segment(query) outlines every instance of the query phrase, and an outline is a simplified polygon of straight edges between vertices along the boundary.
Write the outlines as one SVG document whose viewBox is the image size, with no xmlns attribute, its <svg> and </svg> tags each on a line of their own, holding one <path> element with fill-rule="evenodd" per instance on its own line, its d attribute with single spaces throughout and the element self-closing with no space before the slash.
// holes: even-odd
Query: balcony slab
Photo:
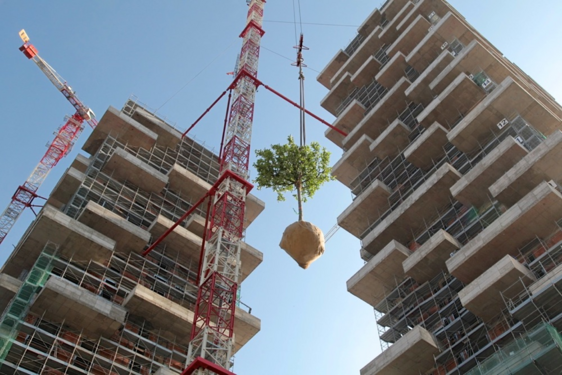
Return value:
<svg viewBox="0 0 562 375">
<path fill-rule="evenodd" d="M 33 313 L 37 314 L 50 321 L 67 325 L 84 331 L 90 338 L 111 337 L 124 324 L 127 313 L 126 309 L 95 294 L 69 281 L 55 276 L 51 276 L 33 302 L 30 309 Z"/>
<path fill-rule="evenodd" d="M 404 273 L 417 281 L 420 285 L 425 282 L 432 280 L 436 276 L 443 271 L 447 272 L 446 262 L 450 257 L 451 253 L 459 249 L 461 246 L 455 238 L 445 231 L 441 229 L 403 262 Z"/>
<path fill-rule="evenodd" d="M 141 147 L 149 150 L 156 142 L 158 135 L 141 124 L 115 108 L 110 106 L 101 119 L 96 127 L 83 145 L 82 149 L 91 155 L 95 154 L 109 134 L 118 139 L 124 139 L 128 140 L 128 145 L 132 147 Z"/>
<path fill-rule="evenodd" d="M 127 181 L 132 183 L 147 192 L 159 192 L 165 187 L 168 182 L 168 178 L 163 174 L 151 166 L 137 158 L 121 148 L 117 148 L 103 167 L 102 171 L 118 181 Z"/>
<path fill-rule="evenodd" d="M 472 205 L 478 207 L 490 201 L 488 188 L 508 171 L 512 167 L 525 156 L 529 152 L 522 146 L 513 137 L 509 137 L 504 140 L 456 183 L 451 188 L 451 193 L 455 199 L 466 205 Z"/>
<path fill-rule="evenodd" d="M 466 284 L 471 282 L 506 255 L 515 255 L 519 248 L 534 238 L 546 237 L 558 229 L 556 223 L 562 216 L 562 194 L 548 183 L 543 182 L 510 208 L 474 238 L 446 262 L 449 272 L 458 279 Z"/>
<path fill-rule="evenodd" d="M 109 257 L 115 247 L 115 241 L 57 210 L 53 206 L 45 205 L 37 218 L 28 229 L 2 268 L 2 272 L 14 277 L 18 278 L 23 271 L 30 269 L 47 242 L 51 241 L 59 246 L 58 255 L 67 259 L 71 258 L 76 261 L 96 261 L 101 262 Z"/>
<path fill-rule="evenodd" d="M 349 58 L 341 67 L 337 73 L 333 77 L 331 81 L 332 86 L 336 82 L 338 82 L 345 76 L 349 74 L 353 75 L 373 53 L 374 51 L 378 51 L 383 45 L 383 41 L 378 37 L 382 29 L 379 25 L 363 40 L 361 44 Z"/>
<path fill-rule="evenodd" d="M 428 127 L 436 121 L 448 128 L 452 128 L 460 116 L 469 113 L 472 108 L 486 96 L 485 91 L 478 86 L 466 74 L 461 73 L 452 83 L 431 102 L 417 118 L 423 127 Z"/>
<path fill-rule="evenodd" d="M 388 199 L 393 190 L 380 181 L 376 180 L 355 199 L 352 203 L 343 213 L 338 216 L 337 221 L 339 226 L 355 236 L 358 237 L 368 228 L 370 224 L 379 218 L 382 213 L 386 212 L 390 208 Z"/>
<path fill-rule="evenodd" d="M 432 334 L 420 326 L 417 326 L 402 337 L 393 345 L 383 352 L 367 365 L 360 370 L 360 375 L 417 375 L 422 371 L 432 368 L 434 364 L 434 360 L 433 356 L 439 353 L 440 351 L 438 342 Z"/>
<path fill-rule="evenodd" d="M 182 226 L 178 226 L 162 240 L 162 244 L 166 245 L 166 249 L 174 251 L 182 258 L 189 258 L 196 262 L 200 261 L 199 260 L 202 242 L 202 238 Z M 263 261 L 263 253 L 244 242 L 241 244 L 241 250 L 240 259 L 241 263 L 239 281 L 240 282 L 244 281 L 247 276 L 256 269 L 259 264 Z M 161 215 L 159 215 L 149 229 L 154 239 L 158 238 L 175 223 Z"/>
<path fill-rule="evenodd" d="M 506 298 L 513 298 L 523 290 L 525 285 L 529 285 L 536 280 L 532 272 L 508 254 L 459 292 L 459 298 L 464 307 L 486 322 L 490 323 L 494 319 L 505 309 L 505 302 L 502 296 L 502 292 Z M 507 290 L 510 294 L 505 295 Z M 520 288 L 515 288 L 516 284 Z"/>
<path fill-rule="evenodd" d="M 345 147 L 350 148 L 364 134 L 368 135 L 371 139 L 377 138 L 389 125 L 405 107 L 406 100 L 404 92 L 411 83 L 404 76 L 392 89 L 388 91 L 384 97 L 368 112 L 362 120 L 348 135 L 342 142 Z"/>
<path fill-rule="evenodd" d="M 128 309 L 129 313 L 143 317 L 152 323 L 155 329 L 160 330 L 162 335 L 183 345 L 188 345 L 194 320 L 194 315 L 193 311 L 178 304 L 141 285 L 137 285 L 129 295 L 125 298 L 124 305 Z M 236 341 L 234 350 L 235 352 L 248 342 L 260 330 L 261 324 L 259 319 L 242 310 L 237 307 L 234 328 Z"/>
<path fill-rule="evenodd" d="M 448 137 L 450 142 L 463 152 L 467 153 L 475 149 L 487 139 L 500 121 L 517 113 L 523 117 L 528 123 L 544 134 L 548 135 L 555 131 L 560 125 L 559 119 L 549 110 L 536 100 L 509 76 L 491 93 L 466 115 L 456 127 L 450 131 Z"/>
<path fill-rule="evenodd" d="M 422 71 L 442 52 L 444 43 L 457 39 L 464 44 L 471 41 L 475 37 L 473 32 L 469 29 L 465 23 L 455 16 L 452 12 L 448 12 L 427 34 L 417 46 L 412 51 L 407 58 L 407 62 L 418 71 Z"/>
<path fill-rule="evenodd" d="M 90 200 L 78 218 L 78 221 L 115 241 L 115 246 L 114 251 L 128 254 L 132 252 L 141 253 L 145 246 L 150 240 L 151 235 L 148 231 L 144 230 L 111 211 Z"/>
<path fill-rule="evenodd" d="M 340 160 L 332 167 L 332 174 L 335 178 L 346 186 L 351 188 L 351 184 L 358 175 L 369 163 L 372 159 L 370 147 L 373 142 L 371 138 L 364 134 L 349 150 L 345 152 Z"/>
<path fill-rule="evenodd" d="M 158 135 L 157 142 L 158 146 L 175 149 L 180 142 L 183 134 L 166 122 L 143 108 L 137 106 L 132 114 L 132 118 L 146 127 Z"/>
<path fill-rule="evenodd" d="M 66 171 L 52 191 L 46 203 L 59 209 L 60 209 L 69 202 L 87 176 L 84 173 L 70 166 Z"/>
<path fill-rule="evenodd" d="M 398 52 L 400 52 L 407 56 L 421 41 L 428 32 L 428 30 L 431 25 L 429 21 L 425 17 L 420 14 L 415 18 L 398 38 L 390 46 L 387 51 L 388 56 L 393 55 Z"/>
<path fill-rule="evenodd" d="M 343 112 L 339 116 L 332 125 L 345 133 L 351 132 L 357 125 L 361 121 L 365 114 L 365 108 L 358 100 L 353 100 Z M 345 137 L 341 134 L 332 128 L 328 128 L 325 132 L 325 136 L 332 142 L 340 147 L 343 147 L 343 141 Z"/>
<path fill-rule="evenodd" d="M 370 146 L 370 150 L 372 155 L 382 160 L 388 157 L 392 159 L 398 155 L 403 150 L 407 147 L 410 141 L 409 138 L 411 131 L 403 122 L 398 119 L 396 119 L 376 138 Z"/>
<path fill-rule="evenodd" d="M 385 87 L 394 87 L 397 82 L 403 77 L 405 76 L 405 72 L 408 67 L 406 60 L 406 56 L 400 52 L 397 52 L 388 62 L 378 73 L 375 77 L 375 80 Z"/>
<path fill-rule="evenodd" d="M 379 253 L 370 260 L 353 276 L 347 282 L 347 290 L 352 294 L 374 307 L 382 301 L 387 293 L 393 290 L 396 286 L 398 282 L 404 278 L 404 272 L 402 266 L 402 262 L 411 254 L 410 250 L 401 244 L 395 241 L 391 241 L 388 245 L 383 248 Z"/>
<path fill-rule="evenodd" d="M 455 58 L 450 51 L 445 50 L 424 70 L 420 74 L 419 76 L 405 92 L 406 96 L 410 99 L 425 106 L 429 105 L 431 102 L 441 91 L 434 91 L 429 88 L 429 83 L 433 81 L 443 69 L 451 63 Z"/>
<path fill-rule="evenodd" d="M 443 203 L 443 199 L 450 195 L 449 189 L 461 177 L 460 173 L 448 164 L 445 164 L 436 171 L 423 183 L 389 215 L 375 227 L 371 231 L 362 241 L 363 248 L 373 254 L 375 254 L 391 240 L 396 240 L 402 243 L 406 243 L 410 242 L 412 234 L 420 231 L 424 226 L 424 219 L 433 216 Z"/>
<path fill-rule="evenodd" d="M 350 93 L 355 87 L 351 81 L 351 74 L 347 73 L 348 74 L 343 75 L 340 80 L 335 83 L 332 88 L 328 93 L 321 101 L 321 106 L 326 110 L 333 115 L 337 117 L 339 115 L 337 111 L 341 103 L 347 98 Z"/>
<path fill-rule="evenodd" d="M 212 186 L 207 182 L 188 170 L 178 164 L 174 164 L 168 173 L 167 176 L 169 183 L 169 187 L 174 191 L 180 193 L 182 197 L 186 198 L 191 201 L 196 202 L 208 192 Z"/>
<path fill-rule="evenodd" d="M 333 77 L 340 69 L 343 65 L 349 58 L 349 57 L 343 50 L 339 50 L 317 77 L 317 81 L 321 84 L 327 89 L 331 89 L 331 81 Z"/>
<path fill-rule="evenodd" d="M 448 131 L 442 126 L 439 123 L 435 122 L 408 147 L 404 154 L 406 160 L 421 169 L 426 171 L 432 168 L 435 162 L 442 158 L 445 154 L 445 150 L 444 147 L 448 141 L 447 136 Z"/>
<path fill-rule="evenodd" d="M 524 157 L 510 169 L 489 188 L 491 195 L 503 203 L 509 206 L 514 204 L 520 199 L 531 191 L 532 189 L 543 181 L 553 180 L 558 182 L 562 180 L 562 165 L 559 160 L 562 160 L 562 131 L 558 130 L 553 133 L 542 143 Z"/>
</svg>

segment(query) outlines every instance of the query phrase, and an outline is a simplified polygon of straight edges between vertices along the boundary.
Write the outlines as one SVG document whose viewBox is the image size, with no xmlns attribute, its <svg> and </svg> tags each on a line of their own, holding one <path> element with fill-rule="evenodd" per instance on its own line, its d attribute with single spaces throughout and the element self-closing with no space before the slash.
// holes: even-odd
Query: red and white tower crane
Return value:
<svg viewBox="0 0 562 375">
<path fill-rule="evenodd" d="M 66 118 L 66 123 L 60 128 L 45 154 L 23 185 L 19 186 L 13 196 L 11 202 L 0 217 L 0 245 L 23 211 L 29 206 L 33 211 L 35 198 L 39 197 L 37 191 L 53 167 L 69 152 L 84 128 L 84 121 L 93 128 L 97 125 L 97 121 L 92 110 L 83 104 L 78 98 L 75 93 L 62 77 L 39 56 L 36 48 L 29 42 L 29 38 L 23 29 L 19 34 L 24 44 L 19 48 L 27 58 L 33 61 L 73 106 L 77 110 L 75 114 Z"/>
<path fill-rule="evenodd" d="M 192 362 L 182 374 L 205 374 L 210 372 L 216 374 L 231 374 L 229 370 L 234 344 L 234 326 L 244 220 L 246 197 L 252 186 L 248 181 L 249 175 L 250 146 L 253 122 L 255 95 L 259 82 L 257 78 L 261 38 L 264 33 L 262 26 L 265 0 L 250 0 L 246 24 L 240 36 L 243 40 L 235 78 L 230 88 L 233 95 L 221 153 L 220 168 L 220 176 L 211 190 L 210 215 L 206 237 L 207 242 L 203 251 L 199 275 L 199 289 L 188 356 Z"/>
</svg>

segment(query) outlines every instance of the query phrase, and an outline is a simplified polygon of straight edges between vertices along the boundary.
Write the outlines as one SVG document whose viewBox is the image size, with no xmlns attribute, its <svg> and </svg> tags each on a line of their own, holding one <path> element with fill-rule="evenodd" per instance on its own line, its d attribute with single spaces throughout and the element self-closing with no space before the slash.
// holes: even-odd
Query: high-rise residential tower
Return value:
<svg viewBox="0 0 562 375">
<path fill-rule="evenodd" d="M 361 375 L 460 374 L 559 374 L 562 368 L 562 291 L 562 196 L 560 184 L 562 180 L 562 108 L 550 95 L 471 26 L 450 4 L 442 0 L 388 0 L 366 18 L 352 42 L 332 59 L 316 79 L 329 91 L 320 104 L 337 118 L 333 125 L 349 134 L 345 137 L 330 129 L 325 136 L 345 151 L 335 166 L 332 174 L 352 191 L 355 200 L 337 219 L 340 226 L 361 240 L 360 256 L 366 263 L 348 282 L 348 291 L 373 306 L 383 352 L 360 370 Z"/>
<path fill-rule="evenodd" d="M 206 193 L 219 176 L 218 157 L 195 140 L 181 135 L 174 127 L 134 100 L 128 100 L 121 111 L 110 106 L 82 148 L 89 156 L 79 155 L 57 184 L 40 213 L 19 242 L 0 272 L 0 337 L 0 374 L 94 374 L 98 375 L 153 374 L 180 374 L 188 365 L 187 348 L 190 338 L 197 295 L 197 277 L 206 212 L 205 204 L 172 231 L 158 247 L 145 257 L 141 256 L 143 250 L 169 228 Z M 244 346 L 260 329 L 260 321 L 238 297 L 235 318 L 235 352 Z M 262 261 L 264 254 L 244 242 L 241 249 L 239 281 L 243 281 Z M 264 210 L 264 203 L 250 193 L 246 205 L 245 228 Z"/>
</svg>

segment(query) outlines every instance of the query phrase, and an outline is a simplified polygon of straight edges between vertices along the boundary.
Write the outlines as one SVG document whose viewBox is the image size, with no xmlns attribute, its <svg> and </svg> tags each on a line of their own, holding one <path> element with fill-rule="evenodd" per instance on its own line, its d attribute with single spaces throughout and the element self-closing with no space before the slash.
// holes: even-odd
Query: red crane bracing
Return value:
<svg viewBox="0 0 562 375">
<path fill-rule="evenodd" d="M 0 244 L 1 244 L 23 211 L 28 207 L 32 209 L 37 206 L 33 203 L 35 198 L 39 197 L 37 191 L 51 170 L 63 157 L 69 153 L 84 128 L 84 121 L 93 128 L 97 125 L 97 121 L 92 110 L 83 104 L 78 98 L 75 93 L 62 77 L 39 56 L 35 47 L 29 43 L 29 39 L 25 31 L 21 30 L 19 34 L 24 44 L 19 48 L 27 58 L 34 61 L 41 70 L 73 106 L 77 110 L 75 114 L 65 119 L 66 123 L 61 127 L 39 163 L 32 172 L 24 184 L 19 186 L 13 196 L 11 202 L 0 217 Z"/>
</svg>

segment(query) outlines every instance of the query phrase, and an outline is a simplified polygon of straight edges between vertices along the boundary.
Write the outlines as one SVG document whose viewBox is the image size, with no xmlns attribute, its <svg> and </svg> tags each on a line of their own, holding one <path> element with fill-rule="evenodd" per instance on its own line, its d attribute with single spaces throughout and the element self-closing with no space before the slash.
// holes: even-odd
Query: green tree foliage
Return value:
<svg viewBox="0 0 562 375">
<path fill-rule="evenodd" d="M 269 149 L 256 150 L 257 161 L 253 164 L 259 174 L 254 181 L 259 189 L 264 188 L 272 188 L 278 195 L 278 201 L 285 201 L 284 193 L 292 192 L 298 203 L 299 221 L 302 221 L 303 214 L 302 203 L 313 196 L 323 183 L 335 179 L 330 175 L 331 169 L 329 165 L 330 153 L 317 142 L 313 142 L 309 145 L 299 146 L 295 143 L 293 137 L 289 135 L 287 144 L 273 145 Z"/>
</svg>

